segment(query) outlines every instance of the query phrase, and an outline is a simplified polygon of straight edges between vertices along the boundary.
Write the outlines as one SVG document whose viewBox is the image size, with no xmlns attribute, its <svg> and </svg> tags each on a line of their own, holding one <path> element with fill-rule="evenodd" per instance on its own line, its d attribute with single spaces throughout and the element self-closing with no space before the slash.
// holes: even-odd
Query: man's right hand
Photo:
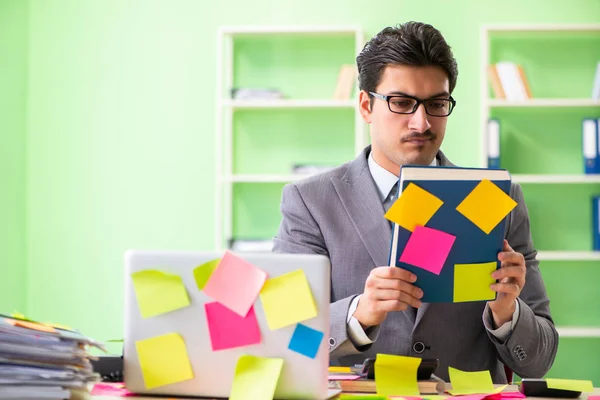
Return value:
<svg viewBox="0 0 600 400">
<path fill-rule="evenodd" d="M 410 306 L 417 308 L 421 305 L 420 299 L 423 295 L 422 290 L 413 285 L 416 280 L 416 276 L 408 271 L 397 267 L 383 266 L 373 269 L 366 281 L 364 292 L 361 296 L 357 307 L 353 315 L 359 322 L 364 329 L 377 325 L 384 321 L 388 312 L 405 310 Z"/>
</svg>

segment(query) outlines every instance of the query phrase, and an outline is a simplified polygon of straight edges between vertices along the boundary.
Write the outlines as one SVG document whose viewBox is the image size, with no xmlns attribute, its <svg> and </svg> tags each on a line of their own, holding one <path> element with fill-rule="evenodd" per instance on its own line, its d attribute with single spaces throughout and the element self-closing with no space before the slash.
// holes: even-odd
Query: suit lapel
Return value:
<svg viewBox="0 0 600 400">
<path fill-rule="evenodd" d="M 384 210 L 378 194 L 377 189 L 369 170 L 367 162 L 367 157 L 370 150 L 370 145 L 357 159 L 350 163 L 348 170 L 341 179 L 332 178 L 332 183 L 349 218 L 373 261 L 376 266 L 389 265 L 389 248 L 391 240 L 391 227 L 389 221 L 384 218 Z"/>
</svg>

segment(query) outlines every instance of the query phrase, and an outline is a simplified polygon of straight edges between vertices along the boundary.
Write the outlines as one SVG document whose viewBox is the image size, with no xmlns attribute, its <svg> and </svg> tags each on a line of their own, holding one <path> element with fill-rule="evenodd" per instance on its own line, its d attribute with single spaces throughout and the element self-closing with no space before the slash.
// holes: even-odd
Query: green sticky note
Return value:
<svg viewBox="0 0 600 400">
<path fill-rule="evenodd" d="M 498 393 L 506 387 L 495 388 L 489 371 L 484 371 L 468 372 L 449 367 L 449 376 L 452 386 L 452 390 L 448 391 L 453 395 Z"/>
<path fill-rule="evenodd" d="M 420 358 L 393 355 L 383 354 L 377 354 L 375 364 L 375 375 L 376 391 L 378 395 L 389 396 L 420 396 L 417 379 L 417 370 L 421 362 Z"/>
<path fill-rule="evenodd" d="M 193 272 L 195 280 L 199 290 L 203 290 L 204 287 L 208 281 L 213 272 L 219 263 L 221 259 L 219 258 L 207 262 L 195 268 Z"/>
<path fill-rule="evenodd" d="M 593 386 L 592 381 L 588 380 L 578 380 L 560 379 L 546 378 L 547 387 L 550 389 L 558 389 L 576 391 L 587 392 L 591 392 L 594 390 Z"/>
<path fill-rule="evenodd" d="M 162 386 L 187 380 L 193 379 L 193 373 L 184 341 L 181 335 L 174 333 L 170 333 L 164 335 L 142 340 L 135 343 L 139 361 L 146 388 L 150 389 Z"/>
<path fill-rule="evenodd" d="M 236 367 L 229 400 L 245 400 L 249 399 L 258 400 L 273 400 L 274 394 L 283 364 L 283 358 L 266 358 L 249 355 L 242 355 L 238 360 Z"/>
<path fill-rule="evenodd" d="M 495 279 L 490 275 L 497 269 L 497 262 L 465 264 L 455 264 L 454 269 L 454 281 L 453 302 L 463 302 L 489 300 L 495 299 L 495 293 L 490 287 L 491 284 L 495 283 Z"/>
<path fill-rule="evenodd" d="M 188 295 L 182 280 L 180 276 L 157 270 L 144 270 L 132 273 L 132 279 L 138 304 L 142 317 L 146 318 L 158 315 L 179 309 L 188 306 L 190 303 Z"/>
</svg>

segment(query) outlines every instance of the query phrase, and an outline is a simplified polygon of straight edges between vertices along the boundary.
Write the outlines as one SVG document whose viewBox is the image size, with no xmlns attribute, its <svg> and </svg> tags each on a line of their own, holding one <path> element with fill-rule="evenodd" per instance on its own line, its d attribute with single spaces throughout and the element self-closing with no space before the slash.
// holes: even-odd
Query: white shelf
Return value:
<svg viewBox="0 0 600 400">
<path fill-rule="evenodd" d="M 600 338 L 600 327 L 556 327 L 560 337 L 568 337 L 589 338 Z"/>
<path fill-rule="evenodd" d="M 304 35 L 308 34 L 323 35 L 354 35 L 358 32 L 361 32 L 361 28 L 357 26 L 342 26 L 338 27 L 322 26 L 300 26 L 296 27 L 292 26 L 238 26 L 234 27 L 222 27 L 220 30 L 221 34 L 230 35 L 259 35 L 294 34 L 299 34 Z"/>
<path fill-rule="evenodd" d="M 280 174 L 282 175 L 274 174 L 237 174 L 223 178 L 225 182 L 236 183 L 284 183 L 296 181 L 310 176 L 312 175 L 307 174 Z"/>
<path fill-rule="evenodd" d="M 522 184 L 522 183 L 533 184 L 600 184 L 600 174 L 592 174 L 588 175 L 584 174 L 573 174 L 575 175 L 559 174 L 554 175 L 548 174 L 516 174 L 511 176 L 513 181 Z"/>
<path fill-rule="evenodd" d="M 331 100 L 327 99 L 321 100 L 299 100 L 282 99 L 280 100 L 224 100 L 222 104 L 226 107 L 230 107 L 233 109 L 258 109 L 289 108 L 349 108 L 354 109 L 357 105 L 357 101 L 353 100 Z"/>
<path fill-rule="evenodd" d="M 539 251 L 537 257 L 538 260 L 543 261 L 593 261 L 597 260 L 600 261 L 600 251 Z"/>
<path fill-rule="evenodd" d="M 503 99 L 488 99 L 487 102 L 489 107 L 502 108 L 529 107 L 600 107 L 600 101 L 586 98 L 579 99 L 575 98 L 570 99 L 568 98 L 533 98 L 522 101 L 511 101 Z"/>
<path fill-rule="evenodd" d="M 489 33 L 497 34 L 499 33 L 522 32 L 596 32 L 600 32 L 600 24 L 533 24 L 521 25 L 517 24 L 513 25 L 497 25 L 487 25 L 482 28 Z"/>
</svg>

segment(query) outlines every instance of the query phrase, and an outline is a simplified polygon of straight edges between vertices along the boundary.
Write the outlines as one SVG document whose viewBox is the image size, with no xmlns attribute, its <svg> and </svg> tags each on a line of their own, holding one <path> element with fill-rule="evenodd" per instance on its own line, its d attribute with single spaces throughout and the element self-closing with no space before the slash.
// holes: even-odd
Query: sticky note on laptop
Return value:
<svg viewBox="0 0 600 400">
<path fill-rule="evenodd" d="M 267 280 L 264 285 L 260 293 L 260 297 L 263 307 L 268 325 L 271 330 L 275 330 L 290 325 L 312 318 L 317 317 L 317 310 L 313 296 L 305 274 L 303 270 L 296 270 Z"/>
<path fill-rule="evenodd" d="M 138 306 L 143 319 L 151 317 L 172 311 L 188 306 L 190 303 L 186 289 L 180 276 L 162 271 L 158 270 L 142 270 L 131 274 Z"/>
<path fill-rule="evenodd" d="M 221 260 L 210 276 L 203 290 L 205 294 L 211 297 L 240 316 L 245 317 L 258 296 L 260 291 L 264 284 L 267 277 L 266 273 L 249 262 L 227 250 Z"/>
<path fill-rule="evenodd" d="M 243 355 L 238 359 L 229 399 L 232 400 L 245 400 L 249 399 L 256 400 L 273 400 L 274 394 L 283 364 L 283 358 L 267 358 L 248 355 Z"/>
<path fill-rule="evenodd" d="M 193 379 L 193 374 L 184 341 L 181 335 L 173 333 L 163 335 L 138 341 L 135 343 L 139 361 L 146 389 L 150 389 L 191 379 Z"/>
</svg>

